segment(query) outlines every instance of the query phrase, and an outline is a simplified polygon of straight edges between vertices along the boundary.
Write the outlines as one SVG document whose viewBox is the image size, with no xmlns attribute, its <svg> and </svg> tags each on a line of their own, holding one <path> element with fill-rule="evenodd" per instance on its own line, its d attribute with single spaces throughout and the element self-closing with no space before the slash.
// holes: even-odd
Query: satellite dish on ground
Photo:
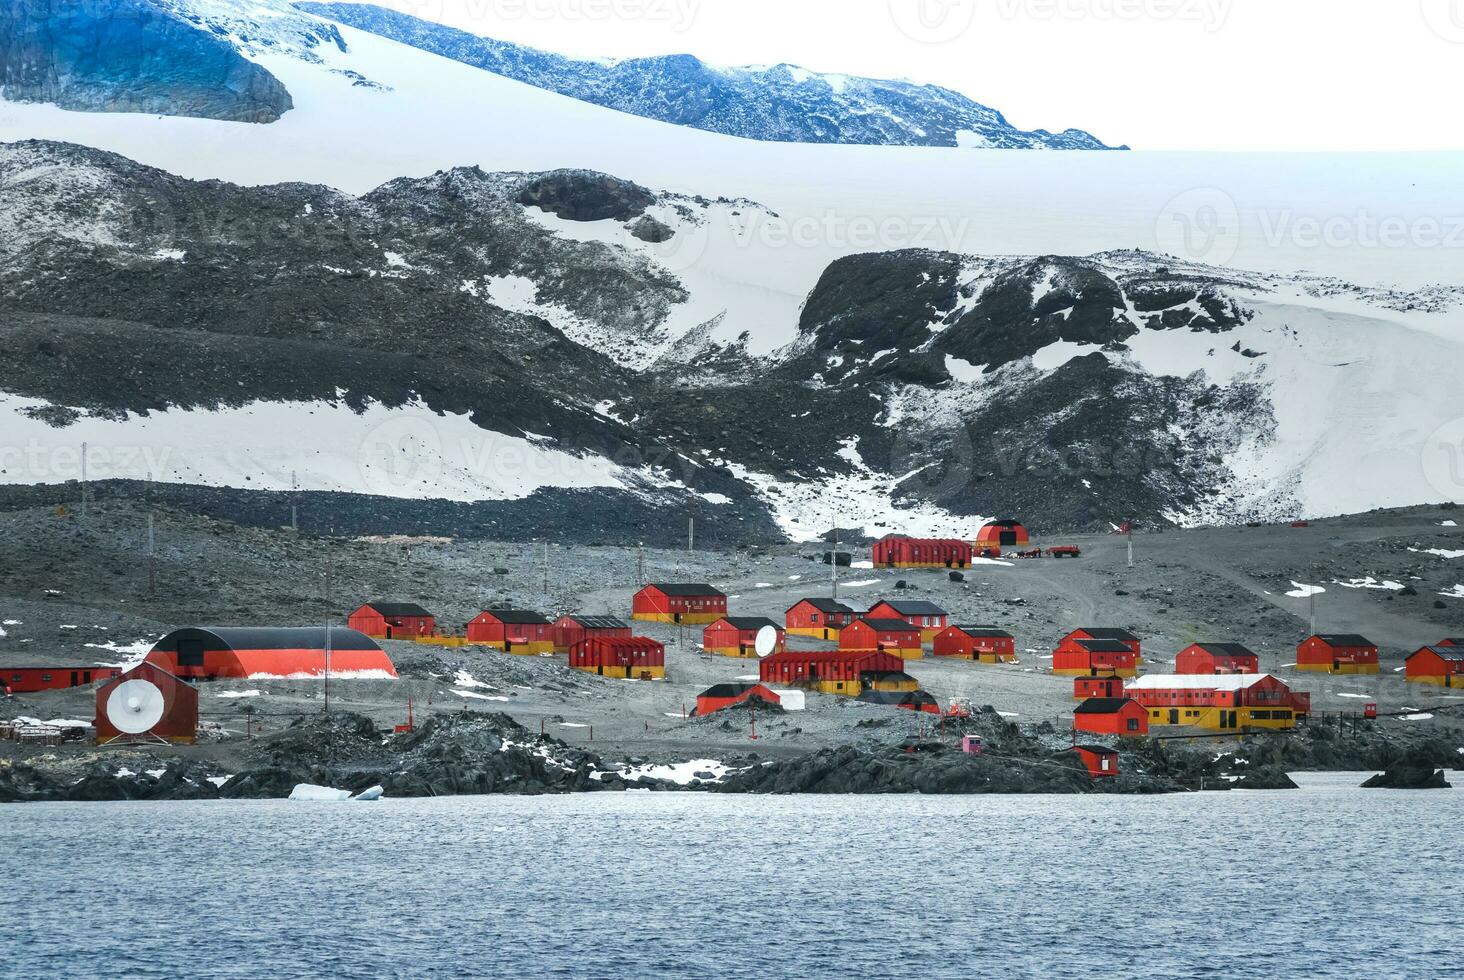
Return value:
<svg viewBox="0 0 1464 980">
<path fill-rule="evenodd" d="M 135 735 L 147 733 L 161 721 L 165 708 L 165 700 L 162 690 L 150 681 L 139 679 L 124 681 L 112 691 L 107 700 L 106 713 L 109 722 L 121 733 Z"/>
<path fill-rule="evenodd" d="M 776 650 L 778 642 L 778 632 L 776 627 L 769 625 L 761 628 L 756 636 L 755 649 L 759 657 L 765 657 L 771 654 Z"/>
</svg>

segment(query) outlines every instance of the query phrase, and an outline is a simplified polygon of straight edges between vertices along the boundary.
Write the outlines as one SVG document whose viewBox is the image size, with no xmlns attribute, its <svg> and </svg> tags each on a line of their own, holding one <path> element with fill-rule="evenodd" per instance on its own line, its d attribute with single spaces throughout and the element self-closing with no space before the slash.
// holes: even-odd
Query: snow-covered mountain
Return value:
<svg viewBox="0 0 1464 980">
<path fill-rule="evenodd" d="M 846 255 L 821 272 L 791 323 L 768 323 L 758 350 L 701 294 L 725 255 L 693 249 L 714 264 L 688 275 L 673 244 L 722 214 L 759 212 L 752 202 L 695 200 L 588 171 L 496 174 L 469 167 L 390 182 L 360 198 L 311 184 L 251 188 L 188 181 L 95 149 L 29 142 L 0 149 L 0 338 L 11 366 L 1 385 L 6 432 L 40 451 L 4 468 L 3 483 L 34 484 L 76 477 L 52 464 L 84 441 L 93 447 L 92 476 L 251 490 L 303 489 L 488 506 L 493 533 L 504 534 L 505 513 L 568 514 L 598 534 L 676 535 L 663 513 L 695 506 L 714 540 L 815 536 L 833 526 L 959 534 L 985 514 L 1019 512 L 1049 527 L 1100 527 L 1127 516 L 1175 523 L 1344 512 L 1432 498 L 1422 463 L 1424 438 L 1455 413 L 1449 382 L 1464 352 L 1452 327 L 1464 302 L 1458 289 L 1411 293 L 1359 289 L 1334 280 L 1235 273 L 1142 252 L 1016 258 L 911 250 Z"/>
<path fill-rule="evenodd" d="M 1112 149 L 1086 131 L 1070 128 L 1058 133 L 1018 130 L 997 111 L 948 89 L 908 82 L 813 72 L 793 65 L 733 68 L 710 66 L 689 54 L 608 61 L 579 60 L 462 31 L 371 4 L 299 2 L 299 9 L 539 88 L 634 115 L 748 139 L 810 143 L 1021 149 L 1101 150 Z"/>
<path fill-rule="evenodd" d="M 1404 221 L 1464 212 L 1464 157 L 1072 153 L 753 142 L 609 110 L 263 0 L 179 0 L 179 10 L 286 89 L 294 105 L 273 123 L 104 111 L 0 100 L 0 428 L 30 450 L 0 460 L 0 483 L 29 486 L 75 478 L 78 445 L 91 446 L 90 476 L 206 487 L 220 508 L 278 513 L 241 495 L 294 487 L 336 493 L 331 506 L 365 526 L 518 537 L 564 533 L 604 540 L 670 540 L 681 530 L 666 514 L 695 509 L 706 542 L 813 536 L 832 526 L 961 534 L 983 515 L 1017 513 L 1047 527 L 1102 527 L 1124 517 L 1183 522 L 1334 513 L 1438 499 L 1423 462 L 1428 435 L 1458 416 L 1451 395 L 1464 329 L 1458 288 L 1418 282 L 1460 279 L 1452 250 L 1409 238 L 1386 247 L 1289 235 L 1287 221 L 1364 214 Z M 1215 232 L 1198 245 L 1170 226 Z"/>
</svg>

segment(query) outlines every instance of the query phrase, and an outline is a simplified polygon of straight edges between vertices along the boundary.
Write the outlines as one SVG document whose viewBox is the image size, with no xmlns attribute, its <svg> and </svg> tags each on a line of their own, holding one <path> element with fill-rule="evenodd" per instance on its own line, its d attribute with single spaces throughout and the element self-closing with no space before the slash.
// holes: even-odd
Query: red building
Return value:
<svg viewBox="0 0 1464 980">
<path fill-rule="evenodd" d="M 901 619 L 920 630 L 922 642 L 931 642 L 937 634 L 946 629 L 949 624 L 949 616 L 946 611 L 933 603 L 921 600 L 886 600 L 876 603 L 865 615 L 870 619 Z"/>
<path fill-rule="evenodd" d="M 1138 657 L 1129 646 L 1119 641 L 1075 638 L 1066 638 L 1054 649 L 1052 672 L 1059 676 L 1134 677 L 1137 673 Z"/>
<path fill-rule="evenodd" d="M 614 638 L 630 638 L 633 634 L 631 626 L 616 617 L 606 616 L 565 615 L 559 618 L 553 625 L 552 635 L 555 653 L 567 654 L 574 643 L 592 636 Z"/>
<path fill-rule="evenodd" d="M 766 628 L 774 629 L 776 636 L 776 643 L 772 652 L 782 652 L 786 647 L 786 634 L 784 629 L 767 617 L 724 617 L 705 628 L 703 634 L 703 648 L 706 652 L 724 656 L 745 658 L 758 656 L 756 644 L 759 633 Z"/>
<path fill-rule="evenodd" d="M 1411 655 L 1404 661 L 1407 682 L 1450 688 L 1464 688 L 1464 646 L 1449 643 L 1422 648 Z"/>
<path fill-rule="evenodd" d="M 1149 711 L 1137 701 L 1124 697 L 1094 697 L 1086 700 L 1074 709 L 1074 729 L 1081 732 L 1132 737 L 1146 735 L 1149 729 Z"/>
<path fill-rule="evenodd" d="M 1176 673 L 1196 675 L 1205 674 L 1260 674 L 1259 657 L 1241 643 L 1196 643 L 1182 650 L 1176 658 Z"/>
<path fill-rule="evenodd" d="M 1074 698 L 1081 701 L 1091 698 L 1123 698 L 1123 678 L 1116 676 L 1103 677 L 1083 676 L 1076 676 L 1074 680 Z"/>
<path fill-rule="evenodd" d="M 697 696 L 696 716 L 706 716 L 724 708 L 756 699 L 771 705 L 781 705 L 781 699 L 773 690 L 760 683 L 725 683 L 715 685 Z"/>
<path fill-rule="evenodd" d="M 968 625 L 951 625 L 933 637 L 933 655 L 943 657 L 958 657 L 984 663 L 1016 662 L 1013 635 L 994 626 Z"/>
<path fill-rule="evenodd" d="M 874 689 L 864 691 L 857 699 L 860 702 L 890 706 L 906 710 L 939 715 L 941 711 L 939 704 L 927 691 L 918 688 L 912 691 L 889 691 Z"/>
<path fill-rule="evenodd" d="M 97 690 L 94 726 L 97 745 L 121 741 L 168 742 L 182 744 L 196 743 L 199 713 L 197 690 L 161 667 L 146 661 L 124 674 L 120 674 Z"/>
<path fill-rule="evenodd" d="M 865 689 L 871 689 L 881 675 L 903 674 L 904 661 L 888 652 L 842 650 L 835 651 L 813 651 L 791 650 L 760 660 L 760 679 L 763 683 L 804 686 L 826 693 L 858 697 Z"/>
<path fill-rule="evenodd" d="M 1077 745 L 1070 750 L 1078 759 L 1093 779 L 1115 777 L 1119 775 L 1119 753 L 1115 750 L 1101 746 L 1089 745 Z"/>
<path fill-rule="evenodd" d="M 902 619 L 874 619 L 865 617 L 856 620 L 839 633 L 839 647 L 841 651 L 883 651 L 904 659 L 920 659 L 923 655 L 921 630 Z"/>
<path fill-rule="evenodd" d="M 374 639 L 409 639 L 436 635 L 435 616 L 416 603 L 390 602 L 372 602 L 362 606 L 349 615 L 347 623 L 348 627 Z"/>
<path fill-rule="evenodd" d="M 1378 647 L 1365 637 L 1357 634 L 1318 634 L 1303 640 L 1297 647 L 1297 670 L 1343 674 L 1376 674 L 1380 671 Z"/>
<path fill-rule="evenodd" d="M 876 567 L 897 568 L 966 568 L 972 563 L 973 549 L 970 542 L 957 539 L 916 538 L 892 535 L 878 541 L 872 546 L 872 562 Z"/>
<path fill-rule="evenodd" d="M 785 612 L 786 633 L 804 635 L 826 640 L 837 640 L 840 631 L 859 617 L 858 611 L 836 600 L 824 598 L 805 598 Z"/>
<path fill-rule="evenodd" d="M 482 612 L 466 625 L 466 637 L 469 643 L 489 646 L 508 653 L 530 655 L 553 652 L 555 643 L 552 623 L 545 616 L 532 611 L 508 609 L 491 609 Z"/>
<path fill-rule="evenodd" d="M 89 685 L 95 682 L 113 679 L 122 673 L 120 668 L 89 666 L 62 666 L 58 667 L 30 667 L 0 668 L 0 690 L 8 694 L 33 693 L 48 690 L 65 689 Z"/>
<path fill-rule="evenodd" d="M 1018 521 L 1008 519 L 990 522 L 979 530 L 975 543 L 977 549 L 1014 547 L 1023 548 L 1030 546 L 1030 536 L 1026 528 Z"/>
<path fill-rule="evenodd" d="M 633 620 L 702 625 L 709 624 L 727 614 L 727 596 L 707 584 L 683 584 L 661 583 L 648 585 L 633 597 Z"/>
<path fill-rule="evenodd" d="M 1076 629 L 1062 639 L 1066 640 L 1071 639 L 1104 640 L 1122 643 L 1130 648 L 1135 655 L 1136 664 L 1142 664 L 1142 652 L 1140 639 L 1134 634 L 1126 629 L 1117 628 L 1091 627 Z"/>
<path fill-rule="evenodd" d="M 1310 713 L 1310 696 L 1293 690 L 1284 682 L 1269 674 L 1192 675 L 1167 675 L 1151 674 L 1132 681 L 1124 688 L 1127 696 L 1139 702 L 1149 711 L 1151 725 L 1187 726 L 1221 732 L 1250 728 L 1290 729 Z"/>
<path fill-rule="evenodd" d="M 615 638 L 592 636 L 574 643 L 569 650 L 569 666 L 574 669 L 607 677 L 642 680 L 665 678 L 665 649 L 663 644 L 645 637 Z"/>
<path fill-rule="evenodd" d="M 188 680 L 211 680 L 219 678 L 279 677 L 302 678 L 324 677 L 328 663 L 331 677 L 397 677 L 395 668 L 385 653 L 371 638 L 353 629 L 334 627 L 329 630 L 329 657 L 327 661 L 327 630 L 322 627 L 298 628 L 184 628 L 168 634 L 156 643 L 145 659 L 173 675 Z"/>
</svg>

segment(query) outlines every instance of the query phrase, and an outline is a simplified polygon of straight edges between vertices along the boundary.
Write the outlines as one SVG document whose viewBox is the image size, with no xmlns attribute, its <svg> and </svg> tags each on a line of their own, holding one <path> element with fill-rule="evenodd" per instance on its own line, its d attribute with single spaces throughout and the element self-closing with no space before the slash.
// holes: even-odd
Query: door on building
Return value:
<svg viewBox="0 0 1464 980">
<path fill-rule="evenodd" d="M 73 670 L 70 674 L 70 686 L 75 687 L 79 685 L 79 673 Z"/>
<path fill-rule="evenodd" d="M 1014 546 L 1017 542 L 1017 536 L 1015 531 L 1007 530 L 1002 530 L 999 535 L 999 543 L 1003 546 Z"/>
<path fill-rule="evenodd" d="M 1179 725 L 1179 710 L 1175 708 L 1171 708 L 1169 714 L 1169 724 L 1174 725 Z"/>
<path fill-rule="evenodd" d="M 182 639 L 178 641 L 177 656 L 177 662 L 180 667 L 204 667 L 204 642 L 200 639 Z"/>
</svg>

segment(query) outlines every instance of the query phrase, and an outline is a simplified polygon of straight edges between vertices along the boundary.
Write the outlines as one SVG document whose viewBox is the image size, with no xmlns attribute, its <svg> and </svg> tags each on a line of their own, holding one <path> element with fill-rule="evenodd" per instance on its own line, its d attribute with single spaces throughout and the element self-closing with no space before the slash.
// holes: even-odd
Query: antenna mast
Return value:
<svg viewBox="0 0 1464 980">
<path fill-rule="evenodd" d="M 838 558 L 839 554 L 838 529 L 835 527 L 833 535 L 833 550 L 831 556 L 831 596 L 834 601 L 838 601 Z"/>
</svg>

